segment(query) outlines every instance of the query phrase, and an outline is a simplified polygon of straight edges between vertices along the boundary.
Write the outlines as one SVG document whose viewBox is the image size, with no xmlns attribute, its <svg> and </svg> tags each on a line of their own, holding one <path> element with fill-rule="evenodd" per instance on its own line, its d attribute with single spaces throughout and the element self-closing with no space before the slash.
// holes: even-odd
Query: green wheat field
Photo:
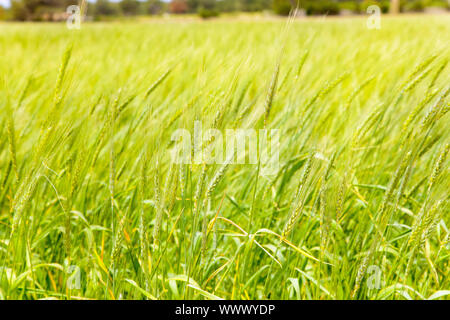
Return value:
<svg viewBox="0 0 450 320">
<path fill-rule="evenodd" d="M 368 30 L 365 18 L 320 18 L 297 21 L 220 19 L 211 21 L 163 20 L 82 24 L 80 30 L 68 30 L 65 24 L 0 24 L 0 299 L 450 299 L 449 254 L 449 176 L 450 18 L 445 16 L 382 17 L 380 30 Z M 177 164 L 171 161 L 172 133 L 182 127 L 193 133 L 194 121 L 201 121 L 204 128 L 226 129 L 279 129 L 279 166 L 275 175 L 261 175 L 261 164 Z"/>
</svg>

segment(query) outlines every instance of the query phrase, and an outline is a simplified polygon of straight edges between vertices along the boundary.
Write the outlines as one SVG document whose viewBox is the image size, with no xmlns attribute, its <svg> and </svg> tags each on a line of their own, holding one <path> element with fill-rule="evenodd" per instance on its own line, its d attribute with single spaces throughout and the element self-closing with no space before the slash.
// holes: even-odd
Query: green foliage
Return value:
<svg viewBox="0 0 450 320">
<path fill-rule="evenodd" d="M 121 10 L 124 15 L 136 15 L 139 11 L 139 7 L 140 5 L 139 1 L 135 0 L 122 0 L 119 4 Z"/>
<path fill-rule="evenodd" d="M 385 0 L 364 0 L 360 5 L 361 12 L 363 13 L 367 12 L 367 8 L 370 6 L 375 5 L 379 7 L 380 7 L 382 13 L 388 13 L 389 11 L 389 5 L 390 5 L 389 1 Z"/>
<path fill-rule="evenodd" d="M 450 33 L 450 22 L 446 16 L 413 16 L 384 19 L 381 30 L 369 30 L 361 17 L 344 19 L 309 19 L 286 26 L 285 20 L 187 22 L 180 18 L 169 22 L 83 23 L 80 30 L 68 30 L 64 24 L 3 24 L 0 45 L 0 107 L 0 227 L 0 299 L 436 299 L 448 299 L 449 226 L 449 148 L 450 51 L 442 36 Z M 195 121 L 202 121 L 203 131 L 213 128 L 226 135 L 227 129 L 279 129 L 279 166 L 270 174 L 264 174 L 260 151 L 257 164 L 209 164 L 205 163 L 173 164 L 174 134 L 185 128 L 193 137 Z M 204 138 L 210 147 L 220 146 L 224 141 Z M 379 286 L 373 287 L 375 275 L 381 275 Z"/>
<path fill-rule="evenodd" d="M 360 2 L 356 1 L 342 1 L 344 2 L 339 2 L 339 7 L 342 11 L 342 9 L 348 10 L 352 12 L 357 13 L 360 11 Z"/>
<path fill-rule="evenodd" d="M 297 3 L 293 0 L 173 0 L 169 2 L 158 0 L 148 0 L 144 1 L 134 0 L 122 0 L 118 2 L 109 0 L 101 0 L 87 3 L 87 15 L 97 20 L 106 19 L 111 20 L 113 16 L 157 15 L 167 12 L 178 14 L 187 13 L 196 13 L 203 17 L 211 16 L 221 12 L 259 12 L 271 10 L 278 15 L 287 16 L 293 7 L 297 7 Z M 45 20 L 55 20 L 59 21 L 64 19 L 63 13 L 69 4 L 77 4 L 76 0 L 13 0 L 11 8 L 5 16 L 21 21 L 30 20 L 38 21 Z M 389 12 L 390 0 L 348 0 L 344 1 L 332 0 L 305 0 L 298 3 L 300 9 L 304 10 L 309 15 L 336 15 L 345 10 L 366 15 L 367 7 L 371 5 L 376 5 L 380 7 L 383 13 Z M 421 11 L 428 7 L 450 8 L 449 3 L 445 0 L 400 0 L 400 7 L 402 12 Z"/>
<path fill-rule="evenodd" d="M 424 10 L 425 6 L 425 1 L 423 0 L 416 0 L 405 3 L 402 7 L 402 9 L 405 11 L 409 11 L 420 12 Z"/>
<path fill-rule="evenodd" d="M 107 0 L 97 0 L 95 4 L 96 5 L 93 5 L 94 14 L 98 16 L 102 16 L 103 15 L 107 16 L 110 15 L 116 15 L 120 12 L 118 6 L 113 4 Z M 88 7 L 88 11 L 89 13 L 89 9 Z"/>
<path fill-rule="evenodd" d="M 335 15 L 339 13 L 339 7 L 338 3 L 332 0 L 315 0 L 311 1 L 305 1 L 304 6 L 305 10 L 308 15 Z"/>
<path fill-rule="evenodd" d="M 27 20 L 29 17 L 29 13 L 23 1 L 13 0 L 11 3 L 11 13 L 12 17 L 14 20 L 23 21 Z"/>
<path fill-rule="evenodd" d="M 266 9 L 270 9 L 272 1 L 270 0 L 242 0 L 242 4 L 241 6 L 242 10 L 249 12 L 261 11 Z"/>
<path fill-rule="evenodd" d="M 217 10 L 213 9 L 209 9 L 201 7 L 198 10 L 198 14 L 201 18 L 206 19 L 219 16 L 219 12 Z"/>
<path fill-rule="evenodd" d="M 288 16 L 292 8 L 292 6 L 290 0 L 273 0 L 273 9 L 276 14 L 281 15 Z"/>
<path fill-rule="evenodd" d="M 444 0 L 424 0 L 424 5 L 427 7 L 437 7 L 450 9 L 450 4 L 448 1 Z"/>
</svg>

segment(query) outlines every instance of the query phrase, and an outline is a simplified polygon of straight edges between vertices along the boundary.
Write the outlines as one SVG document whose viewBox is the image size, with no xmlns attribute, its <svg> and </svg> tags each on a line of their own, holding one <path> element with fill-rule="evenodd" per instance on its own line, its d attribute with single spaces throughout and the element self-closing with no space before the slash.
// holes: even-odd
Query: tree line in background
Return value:
<svg viewBox="0 0 450 320">
<path fill-rule="evenodd" d="M 280 15 L 288 15 L 292 7 L 297 6 L 297 0 L 172 0 L 168 2 L 157 0 L 123 0 L 119 2 L 113 2 L 106 0 L 96 0 L 96 2 L 87 2 L 87 16 L 95 20 L 107 19 L 111 17 L 145 15 L 160 15 L 165 13 L 182 14 L 198 14 L 204 18 L 214 17 L 222 13 L 271 11 Z M 383 12 L 394 11 L 392 12 L 403 11 L 407 12 L 416 11 L 423 11 L 427 8 L 440 8 L 440 10 L 450 10 L 450 1 L 446 0 L 355 0 L 351 1 L 337 0 L 300 0 L 301 13 L 308 15 L 319 15 L 354 14 L 366 12 L 367 7 L 371 5 L 378 5 Z M 66 19 L 65 9 L 69 6 L 79 4 L 77 0 L 12 0 L 11 7 L 7 9 L 0 7 L 0 19 L 7 19 L 25 21 L 57 21 Z"/>
</svg>

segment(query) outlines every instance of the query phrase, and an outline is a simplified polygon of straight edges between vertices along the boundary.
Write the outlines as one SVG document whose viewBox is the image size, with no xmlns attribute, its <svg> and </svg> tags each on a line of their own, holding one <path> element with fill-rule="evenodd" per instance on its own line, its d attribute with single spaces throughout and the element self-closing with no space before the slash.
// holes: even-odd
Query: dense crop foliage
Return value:
<svg viewBox="0 0 450 320">
<path fill-rule="evenodd" d="M 449 243 L 449 93 L 450 23 L 448 16 L 436 17 L 383 18 L 381 30 L 367 30 L 365 18 L 321 19 L 293 22 L 287 30 L 285 21 L 240 21 L 83 24 L 81 30 L 68 30 L 62 25 L 0 25 L 0 299 L 82 298 L 103 299 L 350 299 L 416 299 L 448 297 Z M 192 132 L 196 119 L 206 128 L 226 129 L 247 128 L 280 130 L 279 167 L 275 175 L 262 176 L 259 164 L 175 164 L 171 161 L 172 133 L 180 127 Z"/>
</svg>

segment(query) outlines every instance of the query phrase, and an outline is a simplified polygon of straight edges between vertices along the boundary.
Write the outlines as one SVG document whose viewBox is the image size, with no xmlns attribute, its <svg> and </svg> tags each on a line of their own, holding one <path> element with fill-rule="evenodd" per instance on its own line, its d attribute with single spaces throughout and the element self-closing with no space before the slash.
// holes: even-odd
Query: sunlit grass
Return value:
<svg viewBox="0 0 450 320">
<path fill-rule="evenodd" d="M 0 298 L 5 299 L 120 299 L 401 299 L 448 298 L 449 216 L 448 151 L 449 141 L 449 93 L 450 23 L 448 16 L 434 17 L 383 18 L 381 30 L 367 30 L 365 19 L 316 19 L 293 23 L 285 34 L 285 21 L 188 21 L 137 23 L 83 24 L 81 30 L 69 30 L 62 24 L 0 24 L 0 146 Z M 276 176 L 260 176 L 259 165 L 171 165 L 171 134 L 180 127 L 192 131 L 196 120 L 201 121 L 204 128 L 229 129 L 241 128 L 280 129 L 280 166 Z"/>
</svg>

